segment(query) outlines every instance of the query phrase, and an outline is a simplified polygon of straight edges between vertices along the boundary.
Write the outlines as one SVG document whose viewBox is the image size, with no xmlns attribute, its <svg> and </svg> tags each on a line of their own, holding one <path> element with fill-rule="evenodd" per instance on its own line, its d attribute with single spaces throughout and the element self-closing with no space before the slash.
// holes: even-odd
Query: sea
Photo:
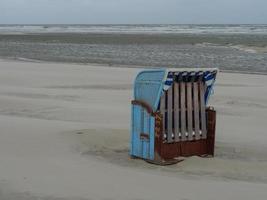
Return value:
<svg viewBox="0 0 267 200">
<path fill-rule="evenodd" d="M 267 24 L 201 24 L 197 25 L 191 24 L 123 24 L 119 25 L 105 24 L 98 25 L 98 24 L 85 25 L 57 24 L 50 25 L 42 24 L 26 25 L 6 24 L 0 26 L 0 58 L 25 61 L 38 62 L 53 62 L 87 64 L 98 64 L 110 66 L 129 67 L 165 68 L 182 67 L 194 68 L 203 67 L 213 67 L 218 68 L 223 71 L 230 71 L 250 73 L 258 73 L 267 74 Z"/>
</svg>

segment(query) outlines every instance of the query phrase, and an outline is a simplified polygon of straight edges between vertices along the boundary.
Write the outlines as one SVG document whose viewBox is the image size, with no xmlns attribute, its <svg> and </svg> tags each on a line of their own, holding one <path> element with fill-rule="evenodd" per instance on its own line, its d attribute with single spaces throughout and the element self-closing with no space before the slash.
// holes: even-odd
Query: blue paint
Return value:
<svg viewBox="0 0 267 200">
<path fill-rule="evenodd" d="M 154 159 L 154 125 L 155 127 L 154 119 L 147 111 L 140 106 L 138 105 L 132 105 L 132 128 L 131 141 L 131 145 L 130 154 L 134 156 L 139 157 L 146 159 Z M 141 139 L 140 136 L 141 133 L 147 134 L 149 135 L 149 139 Z"/>
<path fill-rule="evenodd" d="M 132 137 L 132 155 L 139 157 L 140 157 L 140 153 L 142 152 L 142 149 L 140 145 L 141 143 L 140 138 L 140 134 L 142 130 L 141 129 L 141 107 L 136 105 L 133 105 L 133 120 Z"/>
<path fill-rule="evenodd" d="M 130 154 L 139 158 L 154 160 L 154 152 L 155 132 L 154 127 L 155 129 L 155 118 L 148 113 L 145 109 L 138 105 L 132 105 L 132 126 L 131 147 Z M 138 74 L 135 80 L 134 87 L 134 100 L 141 100 L 147 103 L 152 107 L 153 111 L 157 111 L 164 84 L 163 81 L 165 76 L 166 70 L 150 70 L 148 71 L 143 71 Z M 149 139 L 143 138 L 139 138 L 141 133 L 149 135 Z"/>
<path fill-rule="evenodd" d="M 135 80 L 134 87 L 134 99 L 137 100 L 141 100 L 146 102 L 150 105 L 152 106 L 153 111 L 156 111 L 159 103 L 160 95 L 163 85 L 162 81 L 164 80 L 164 75 L 165 77 L 166 70 L 146 70 L 148 71 L 143 71 L 138 74 Z"/>
<path fill-rule="evenodd" d="M 149 148 L 150 146 L 149 151 L 149 158 L 150 160 L 154 160 L 154 151 L 155 135 L 155 119 L 154 117 L 150 117 L 149 136 L 150 134 Z"/>
</svg>

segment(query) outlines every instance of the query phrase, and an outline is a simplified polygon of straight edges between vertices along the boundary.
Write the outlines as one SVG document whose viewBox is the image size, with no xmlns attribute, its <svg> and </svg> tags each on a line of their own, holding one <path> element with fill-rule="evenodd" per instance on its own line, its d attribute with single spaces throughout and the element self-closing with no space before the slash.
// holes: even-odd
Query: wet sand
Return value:
<svg viewBox="0 0 267 200">
<path fill-rule="evenodd" d="M 18 62 L 1 60 L 0 65 L 0 156 L 1 160 L 0 169 L 0 200 L 7 200 L 66 200 L 75 199 L 79 200 L 90 199 L 186 199 L 219 199 L 265 199 L 267 187 L 267 136 L 266 132 L 267 104 L 267 76 L 242 74 L 220 73 L 218 77 L 215 93 L 210 102 L 217 110 L 216 154 L 215 158 L 205 158 L 192 157 L 176 165 L 164 167 L 152 165 L 140 160 L 131 160 L 128 155 L 130 114 L 130 101 L 132 97 L 132 85 L 134 77 L 140 69 L 64 64 Z"/>
<path fill-rule="evenodd" d="M 95 63 L 113 66 L 124 65 L 129 65 L 137 67 L 143 66 L 152 67 L 217 67 L 223 70 L 233 70 L 245 72 L 254 72 L 267 73 L 267 34 L 231 34 L 227 33 L 215 34 L 188 34 L 182 33 L 178 34 L 170 33 L 145 34 L 127 33 L 35 33 L 8 34 L 0 31 L 0 58 L 4 58 L 20 60 L 24 60 L 67 63 L 78 63 L 82 64 Z"/>
</svg>

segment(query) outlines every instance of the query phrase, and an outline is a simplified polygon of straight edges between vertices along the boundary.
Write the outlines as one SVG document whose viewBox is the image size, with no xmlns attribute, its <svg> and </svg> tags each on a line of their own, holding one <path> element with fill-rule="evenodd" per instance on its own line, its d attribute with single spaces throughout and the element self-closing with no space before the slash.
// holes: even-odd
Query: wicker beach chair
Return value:
<svg viewBox="0 0 267 200">
<path fill-rule="evenodd" d="M 214 150 L 216 111 L 211 107 L 207 107 L 208 99 L 211 94 L 218 70 L 216 69 L 170 69 L 168 70 L 146 70 L 139 73 L 136 78 L 134 86 L 134 99 L 132 103 L 131 145 L 130 154 L 133 158 L 140 158 L 156 164 L 171 164 L 180 161 L 182 157 L 193 156 L 214 156 Z"/>
</svg>

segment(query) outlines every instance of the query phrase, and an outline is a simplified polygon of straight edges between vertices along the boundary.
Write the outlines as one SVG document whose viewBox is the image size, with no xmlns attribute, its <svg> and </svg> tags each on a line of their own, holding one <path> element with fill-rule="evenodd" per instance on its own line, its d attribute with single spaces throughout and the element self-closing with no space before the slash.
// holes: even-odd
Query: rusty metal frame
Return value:
<svg viewBox="0 0 267 200">
<path fill-rule="evenodd" d="M 163 138 L 163 118 L 162 114 L 158 111 L 154 113 L 150 105 L 143 101 L 133 100 L 132 103 L 134 105 L 139 105 L 146 109 L 149 114 L 155 118 L 155 147 L 154 152 L 155 156 L 154 160 L 146 160 L 149 162 L 156 164 L 164 165 L 173 164 L 182 161 L 181 157 L 198 156 L 205 157 L 210 156 L 214 156 L 215 135 L 216 123 L 216 111 L 211 107 L 206 108 L 207 124 L 207 138 L 198 140 L 188 141 L 182 141 L 170 143 L 166 143 Z M 149 135 L 141 133 L 139 136 L 145 139 L 149 139 Z"/>
<path fill-rule="evenodd" d="M 155 116 L 155 113 L 154 113 L 152 108 L 149 104 L 144 101 L 138 100 L 132 100 L 131 103 L 133 105 L 138 105 L 144 108 L 145 110 L 146 108 L 147 113 L 153 116 Z"/>
<path fill-rule="evenodd" d="M 199 156 L 214 156 L 215 133 L 216 119 L 216 111 L 210 107 L 206 109 L 207 121 L 207 139 L 203 139 L 190 141 L 183 141 L 171 143 L 165 143 L 163 139 L 162 126 L 162 117 L 160 113 L 156 113 L 155 120 L 156 120 L 155 127 L 155 159 L 154 163 L 161 164 L 162 165 L 181 161 L 180 157 Z"/>
</svg>

